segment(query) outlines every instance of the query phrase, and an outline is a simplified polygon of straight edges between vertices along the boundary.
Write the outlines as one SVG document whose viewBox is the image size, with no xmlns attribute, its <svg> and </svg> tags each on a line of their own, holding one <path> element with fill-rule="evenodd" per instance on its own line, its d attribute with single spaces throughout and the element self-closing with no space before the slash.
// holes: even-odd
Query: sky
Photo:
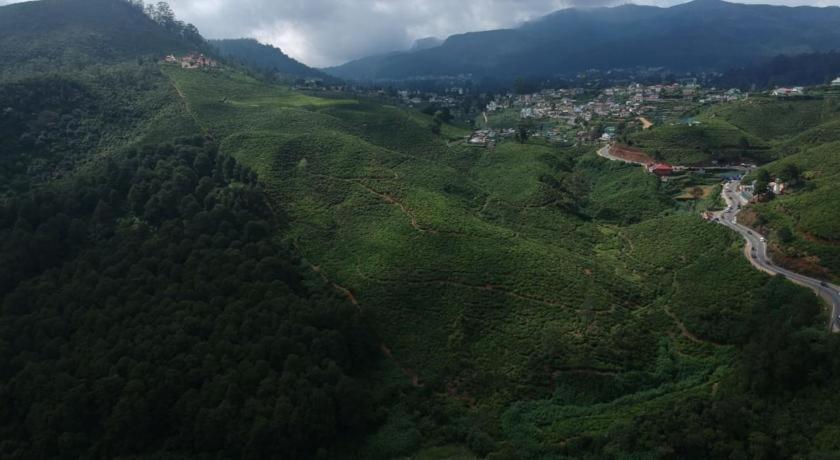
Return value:
<svg viewBox="0 0 840 460">
<path fill-rule="evenodd" d="M 445 38 L 456 33 L 510 27 L 560 9 L 570 7 L 609 6 L 628 2 L 623 0 L 257 0 L 168 0 L 179 19 L 195 24 L 206 38 L 234 38 L 249 37 L 278 47 L 291 56 L 308 65 L 318 67 L 337 65 L 353 59 L 380 53 L 409 48 L 416 39 L 428 37 Z M 764 3 L 788 5 L 840 5 L 840 0 L 741 0 L 740 3 Z M 633 0 L 638 4 L 669 6 L 685 0 Z M 20 0 L 0 0 L 0 5 L 12 3 Z"/>
</svg>

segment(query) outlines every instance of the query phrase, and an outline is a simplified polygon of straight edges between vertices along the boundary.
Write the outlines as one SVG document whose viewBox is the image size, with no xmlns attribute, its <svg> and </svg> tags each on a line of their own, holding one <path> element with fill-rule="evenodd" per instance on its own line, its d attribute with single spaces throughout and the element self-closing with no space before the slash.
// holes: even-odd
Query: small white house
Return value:
<svg viewBox="0 0 840 460">
<path fill-rule="evenodd" d="M 840 87 L 840 77 L 838 77 L 831 82 L 831 86 L 836 87 Z"/>
</svg>

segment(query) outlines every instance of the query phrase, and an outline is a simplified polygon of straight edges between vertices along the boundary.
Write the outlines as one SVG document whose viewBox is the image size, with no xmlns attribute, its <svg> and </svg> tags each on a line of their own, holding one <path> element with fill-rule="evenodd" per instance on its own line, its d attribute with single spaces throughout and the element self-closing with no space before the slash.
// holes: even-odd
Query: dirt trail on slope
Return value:
<svg viewBox="0 0 840 460">
<path fill-rule="evenodd" d="M 418 374 L 411 369 L 404 367 L 393 357 L 392 352 L 389 347 L 388 347 L 383 343 L 379 345 L 383 355 L 384 355 L 392 360 L 403 373 L 410 378 L 413 386 L 417 388 L 421 388 L 425 385 L 421 383 Z"/>
<path fill-rule="evenodd" d="M 669 307 L 665 306 L 664 305 L 663 309 L 668 316 L 673 320 L 678 327 L 682 335 L 691 341 L 703 345 L 708 345 L 716 347 L 721 347 L 726 345 L 702 339 L 698 337 L 689 331 L 683 322 L 671 311 Z"/>
<path fill-rule="evenodd" d="M 556 301 L 520 293 L 499 286 L 495 286 L 489 283 L 481 285 L 469 284 L 461 281 L 448 279 L 433 279 L 420 281 L 416 280 L 408 280 L 404 279 L 399 281 L 387 280 L 373 278 L 365 274 L 357 267 L 357 273 L 366 280 L 380 284 L 404 284 L 420 286 L 439 285 L 443 285 L 475 290 L 487 291 L 504 295 L 524 301 L 535 303 L 539 303 L 547 306 L 558 307 L 578 313 L 593 313 L 596 315 L 604 315 L 613 314 L 617 308 L 616 304 L 611 304 L 609 310 L 597 310 L 572 308 L 566 303 Z"/>
<path fill-rule="evenodd" d="M 214 139 L 212 135 L 199 121 L 197 117 L 192 109 L 188 100 L 184 93 L 172 77 L 167 75 L 168 78 L 172 86 L 173 86 L 182 102 L 184 104 L 184 108 L 187 113 L 192 119 L 197 127 L 209 138 Z"/>
<path fill-rule="evenodd" d="M 311 174 L 311 176 L 325 178 L 331 180 L 351 183 L 359 186 L 384 201 L 388 204 L 396 206 L 401 212 L 409 218 L 410 224 L 414 229 L 421 233 L 435 234 L 439 233 L 436 230 L 425 228 L 421 226 L 415 214 L 411 210 L 395 197 L 387 193 L 378 191 L 364 183 L 364 180 L 369 180 L 369 178 L 362 179 L 352 178 L 342 178 L 320 174 Z"/>
<path fill-rule="evenodd" d="M 351 290 L 329 279 L 323 272 L 319 266 L 310 263 L 310 269 L 321 277 L 325 282 L 342 295 L 361 312 L 362 308 L 358 300 Z M 419 388 L 423 387 L 418 374 L 411 369 L 402 366 L 394 356 L 389 347 L 383 341 L 380 345 L 380 350 L 384 356 L 393 361 L 396 366 L 410 379 L 413 386 Z"/>
</svg>

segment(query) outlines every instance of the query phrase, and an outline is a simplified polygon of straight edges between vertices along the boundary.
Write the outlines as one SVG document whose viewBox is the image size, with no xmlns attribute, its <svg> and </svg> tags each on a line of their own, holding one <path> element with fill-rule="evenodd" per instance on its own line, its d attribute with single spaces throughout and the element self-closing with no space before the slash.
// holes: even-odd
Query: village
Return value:
<svg viewBox="0 0 840 460">
<path fill-rule="evenodd" d="M 638 124 L 641 129 L 649 129 L 655 125 L 678 118 L 684 113 L 701 106 L 745 99 L 750 95 L 737 89 L 705 89 L 691 81 L 666 85 L 644 85 L 636 83 L 625 86 L 615 86 L 604 89 L 594 95 L 581 88 L 543 90 L 537 93 L 518 95 L 510 93 L 493 96 L 476 120 L 476 129 L 466 140 L 469 145 L 491 147 L 500 140 L 514 136 L 517 130 L 526 129 L 530 137 L 543 138 L 550 142 L 573 145 L 613 141 L 629 124 Z"/>
</svg>

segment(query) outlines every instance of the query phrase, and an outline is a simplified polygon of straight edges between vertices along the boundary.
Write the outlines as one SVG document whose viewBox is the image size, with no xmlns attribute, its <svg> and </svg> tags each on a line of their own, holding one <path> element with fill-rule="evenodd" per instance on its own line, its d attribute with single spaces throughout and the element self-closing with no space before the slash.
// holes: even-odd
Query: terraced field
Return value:
<svg viewBox="0 0 840 460">
<path fill-rule="evenodd" d="M 739 257 L 736 239 L 721 228 L 676 212 L 670 197 L 657 180 L 637 167 L 605 161 L 590 151 L 504 143 L 493 149 L 475 149 L 448 143 L 466 132 L 448 125 L 441 136 L 431 133 L 432 118 L 366 102 L 312 97 L 269 86 L 231 72 L 206 73 L 165 68 L 197 123 L 220 142 L 221 148 L 255 170 L 271 196 L 288 214 L 289 227 L 277 233 L 298 246 L 312 268 L 331 281 L 369 315 L 394 366 L 384 378 L 403 392 L 417 393 L 413 416 L 395 408 L 382 429 L 423 430 L 426 446 L 445 445 L 447 428 L 430 420 L 461 416 L 484 434 L 520 451 L 537 453 L 579 432 L 601 433 L 615 422 L 692 395 L 710 395 L 731 362 L 751 300 L 749 295 L 729 301 L 736 293 L 760 287 L 767 281 Z M 402 446 L 383 451 L 375 451 L 406 455 Z"/>
</svg>

